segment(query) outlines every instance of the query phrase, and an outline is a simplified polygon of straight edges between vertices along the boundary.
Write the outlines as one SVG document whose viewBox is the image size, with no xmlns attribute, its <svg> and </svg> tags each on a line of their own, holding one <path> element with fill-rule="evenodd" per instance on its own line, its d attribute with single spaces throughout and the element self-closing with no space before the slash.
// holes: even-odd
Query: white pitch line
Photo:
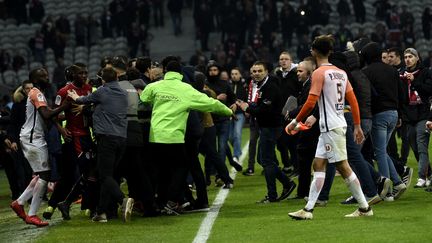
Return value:
<svg viewBox="0 0 432 243">
<path fill-rule="evenodd" d="M 206 243 L 211 233 L 212 228 L 215 221 L 218 216 L 220 210 L 223 205 L 225 200 L 229 194 L 230 190 L 221 188 L 214 201 L 209 211 L 206 216 L 203 220 L 197 233 L 192 243 Z M 243 162 L 246 157 L 249 145 L 249 141 L 243 148 L 241 157 L 239 159 L 239 163 L 243 165 Z M 238 172 L 232 167 L 230 175 L 234 180 Z"/>
</svg>

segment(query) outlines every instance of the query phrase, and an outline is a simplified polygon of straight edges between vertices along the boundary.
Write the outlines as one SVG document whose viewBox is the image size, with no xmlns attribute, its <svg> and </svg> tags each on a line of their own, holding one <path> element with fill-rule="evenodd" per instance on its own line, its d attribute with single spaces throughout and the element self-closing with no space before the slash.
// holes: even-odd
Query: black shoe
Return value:
<svg viewBox="0 0 432 243">
<path fill-rule="evenodd" d="M 297 170 L 294 170 L 290 173 L 288 173 L 286 174 L 288 178 L 292 179 L 299 176 L 299 174 Z"/>
<path fill-rule="evenodd" d="M 55 208 L 50 206 L 49 206 L 44 210 L 43 214 L 43 218 L 49 220 L 50 220 L 55 210 Z"/>
<path fill-rule="evenodd" d="M 267 196 L 265 196 L 262 200 L 255 202 L 258 204 L 266 204 L 270 203 L 279 202 L 279 200 L 277 199 L 272 199 Z"/>
<path fill-rule="evenodd" d="M 239 172 L 243 170 L 243 167 L 239 164 L 237 162 L 233 161 L 231 164 L 231 166 L 233 166 L 237 172 Z"/>
<path fill-rule="evenodd" d="M 410 186 L 411 181 L 413 173 L 413 169 L 409 167 L 406 166 L 404 169 L 404 171 L 401 177 L 403 182 L 404 182 L 407 188 Z"/>
<path fill-rule="evenodd" d="M 203 204 L 199 205 L 195 205 L 191 207 L 187 208 L 186 207 L 184 213 L 192 213 L 203 212 L 207 212 L 211 209 L 210 208 L 208 204 Z"/>
<path fill-rule="evenodd" d="M 284 174 L 289 174 L 293 172 L 294 171 L 294 167 L 292 166 L 288 166 L 290 167 L 284 167 L 282 168 L 282 172 L 286 173 Z"/>
<path fill-rule="evenodd" d="M 217 177 L 216 177 L 215 181 L 215 185 L 216 187 L 220 187 L 224 185 L 225 184 L 221 178 Z"/>
<path fill-rule="evenodd" d="M 97 214 L 92 217 L 92 221 L 95 222 L 106 223 L 108 221 L 107 217 L 108 216 L 104 213 L 100 214 Z"/>
<path fill-rule="evenodd" d="M 207 175 L 205 179 L 206 181 L 206 185 L 209 186 L 211 185 L 211 179 L 209 175 L 207 178 Z"/>
<path fill-rule="evenodd" d="M 169 200 L 164 208 L 166 214 L 169 215 L 179 215 L 183 213 L 183 208 L 177 203 L 170 201 Z"/>
<path fill-rule="evenodd" d="M 293 192 L 296 187 L 296 185 L 293 181 L 289 181 L 291 182 L 286 186 L 284 188 L 279 198 L 277 199 L 280 201 L 285 199 L 288 198 L 289 195 Z"/>
<path fill-rule="evenodd" d="M 243 173 L 242 174 L 246 176 L 253 176 L 254 174 L 254 170 L 250 168 L 246 169 L 248 170 L 243 171 Z"/>
<path fill-rule="evenodd" d="M 233 183 L 227 183 L 221 188 L 224 189 L 232 189 L 234 187 Z"/>
<path fill-rule="evenodd" d="M 61 213 L 62 214 L 62 218 L 65 220 L 70 220 L 71 218 L 69 213 L 70 209 L 70 205 L 68 205 L 66 201 L 64 201 L 57 204 L 58 209 Z"/>
<path fill-rule="evenodd" d="M 345 200 L 340 203 L 342 204 L 348 205 L 353 204 L 357 204 L 357 200 L 352 196 L 349 197 Z"/>
</svg>

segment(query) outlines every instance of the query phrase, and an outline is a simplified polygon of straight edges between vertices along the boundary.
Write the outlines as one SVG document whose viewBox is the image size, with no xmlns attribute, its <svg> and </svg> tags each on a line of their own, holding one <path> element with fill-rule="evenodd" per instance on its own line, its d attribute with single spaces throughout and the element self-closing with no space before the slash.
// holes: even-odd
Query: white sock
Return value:
<svg viewBox="0 0 432 243">
<path fill-rule="evenodd" d="M 30 210 L 29 208 L 28 215 L 31 216 L 36 215 L 39 208 L 44 194 L 46 190 L 47 185 L 47 181 L 43 180 L 44 179 L 39 178 L 34 188 L 33 192 L 33 196 L 32 201 L 30 205 Z"/>
<path fill-rule="evenodd" d="M 30 182 L 26 189 L 25 190 L 20 196 L 17 200 L 18 204 L 21 205 L 25 205 L 26 201 L 27 201 L 31 198 L 33 194 L 33 190 L 37 181 L 39 177 L 37 176 L 35 176 Z"/>
<path fill-rule="evenodd" d="M 325 172 L 314 172 L 313 180 L 312 180 L 309 193 L 308 200 L 307 205 L 306 203 L 305 209 L 309 210 L 313 209 L 321 191 L 324 183 L 325 177 Z"/>
<path fill-rule="evenodd" d="M 352 172 L 350 176 L 347 177 L 349 178 L 345 178 L 345 182 L 347 185 L 353 196 L 357 201 L 359 203 L 359 207 L 362 208 L 367 209 L 369 206 L 362 191 L 359 180 L 354 172 Z"/>
</svg>

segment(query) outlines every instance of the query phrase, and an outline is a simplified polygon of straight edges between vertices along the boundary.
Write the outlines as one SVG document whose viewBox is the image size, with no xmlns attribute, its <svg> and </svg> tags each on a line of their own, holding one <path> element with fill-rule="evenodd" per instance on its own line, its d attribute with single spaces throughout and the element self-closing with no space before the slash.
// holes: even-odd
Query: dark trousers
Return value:
<svg viewBox="0 0 432 243">
<path fill-rule="evenodd" d="M 217 170 L 218 176 L 222 179 L 224 183 L 231 183 L 234 181 L 230 177 L 227 167 L 225 163 L 225 156 L 223 161 L 220 157 L 216 149 L 216 127 L 212 126 L 204 129 L 204 134 L 200 143 L 199 150 L 201 154 L 205 155 L 205 167 L 206 175 L 209 177 L 213 168 Z"/>
<path fill-rule="evenodd" d="M 298 164 L 297 147 L 296 149 L 298 136 L 297 135 L 291 136 L 284 132 L 282 132 L 281 136 L 278 138 L 277 143 L 277 149 L 279 150 L 281 157 L 282 163 L 284 167 L 288 167 L 293 166 L 295 170 L 298 170 Z"/>
<path fill-rule="evenodd" d="M 60 178 L 56 185 L 56 187 L 48 203 L 49 206 L 56 207 L 58 203 L 65 200 L 69 204 L 76 200 L 80 194 L 89 195 L 89 193 L 84 193 L 87 188 L 89 177 L 93 177 L 89 181 L 95 181 L 95 165 L 92 157 L 92 138 L 89 136 L 73 137 L 71 142 L 65 142 L 62 146 L 62 150 L 61 163 L 58 163 L 60 174 Z M 84 204 L 90 201 L 83 197 L 84 203 L 81 205 L 87 208 Z M 77 154 L 77 146 L 81 150 L 80 154 Z"/>
<path fill-rule="evenodd" d="M 260 137 L 258 150 L 259 162 L 263 168 L 266 181 L 268 194 L 267 196 L 271 199 L 277 199 L 276 179 L 282 183 L 284 187 L 288 185 L 290 181 L 286 175 L 280 170 L 276 156 L 275 151 L 276 142 L 282 131 L 281 127 L 271 128 L 264 128 L 260 127 Z"/>
<path fill-rule="evenodd" d="M 157 164 L 158 184 L 157 188 L 158 200 L 159 204 L 164 205 L 169 201 L 180 203 L 184 202 L 183 201 L 183 187 L 186 180 L 187 176 L 186 153 L 185 144 L 174 144 L 152 143 L 152 147 L 154 148 L 154 155 L 158 157 L 158 161 L 153 161 Z"/>
<path fill-rule="evenodd" d="M 254 170 L 254 166 L 256 157 L 257 146 L 257 142 L 259 138 L 260 133 L 258 124 L 254 118 L 251 118 L 250 121 L 250 125 L 249 127 L 250 131 L 250 135 L 248 153 L 249 157 L 248 162 L 248 169 L 250 169 Z"/>
<path fill-rule="evenodd" d="M 191 139 L 186 138 L 186 151 L 187 159 L 186 161 L 188 169 L 192 177 L 195 184 L 197 196 L 194 204 L 202 206 L 204 205 L 208 205 L 208 197 L 205 179 L 203 171 L 198 157 L 199 153 L 199 147 L 200 139 L 189 138 Z"/>
<path fill-rule="evenodd" d="M 10 155 L 5 152 L 6 151 L 2 151 L 1 150 L 0 155 L 2 158 L 2 165 L 4 166 L 6 175 L 8 180 L 10 189 L 12 193 L 12 198 L 13 200 L 17 199 L 24 190 L 26 188 L 22 188 L 17 179 L 17 172 L 14 167 L 14 162 Z"/>
<path fill-rule="evenodd" d="M 28 162 L 24 156 L 21 148 L 18 144 L 18 151 L 16 152 L 4 153 L 2 151 L 1 156 L 3 162 L 2 165 L 4 166 L 6 175 L 8 179 L 10 188 L 12 193 L 12 198 L 13 200 L 17 199 L 26 188 L 32 178 L 32 170 Z"/>
<path fill-rule="evenodd" d="M 404 163 L 401 159 L 398 152 L 398 148 L 396 140 L 397 129 L 395 129 L 391 135 L 387 148 L 387 152 L 392 160 L 396 170 L 400 176 L 401 175 L 402 175 L 404 171 Z M 403 138 L 403 144 L 402 142 L 401 152 L 403 151 L 405 157 L 407 153 L 409 153 L 409 144 L 407 136 L 407 134 L 404 134 L 405 138 Z M 414 153 L 416 157 L 417 158 L 418 158 L 418 154 Z"/>
<path fill-rule="evenodd" d="M 121 203 L 124 197 L 124 195 L 120 188 L 118 183 L 114 179 L 114 173 L 117 168 L 125 150 L 126 138 L 119 137 L 115 136 L 103 135 L 97 135 L 97 167 L 100 185 L 100 192 L 99 203 L 97 211 L 99 213 L 107 213 L 110 207 L 114 203 Z"/>
<path fill-rule="evenodd" d="M 144 183 L 149 183 L 141 190 L 142 196 L 142 200 L 144 207 L 145 213 L 151 211 L 152 213 L 155 208 L 155 199 L 157 180 L 157 168 L 155 164 L 157 157 L 155 157 L 155 152 L 153 149 L 153 144 L 149 142 L 150 125 L 149 121 L 142 124 L 143 136 L 143 143 L 144 143 L 142 156 L 143 174 L 146 178 L 144 178 Z"/>
<path fill-rule="evenodd" d="M 302 198 L 308 196 L 311 180 L 311 168 L 315 155 L 316 146 L 315 145 L 315 149 L 299 149 L 298 152 L 299 172 L 298 181 L 297 196 Z"/>
<path fill-rule="evenodd" d="M 299 133 L 298 138 L 297 148 L 298 158 L 298 170 L 299 174 L 298 179 L 297 196 L 302 198 L 308 196 L 310 187 L 311 179 L 311 168 L 313 161 L 315 157 L 315 152 L 317 147 L 318 139 L 320 133 L 318 125 L 313 126 L 310 130 Z"/>
</svg>

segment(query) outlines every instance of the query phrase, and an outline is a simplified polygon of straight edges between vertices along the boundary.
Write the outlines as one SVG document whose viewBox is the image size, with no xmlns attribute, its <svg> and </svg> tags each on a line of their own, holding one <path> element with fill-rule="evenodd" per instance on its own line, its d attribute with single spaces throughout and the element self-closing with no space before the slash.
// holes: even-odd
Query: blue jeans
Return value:
<svg viewBox="0 0 432 243">
<path fill-rule="evenodd" d="M 260 136 L 258 148 L 258 161 L 264 169 L 264 173 L 266 181 L 268 193 L 268 197 L 271 199 L 277 199 L 276 179 L 282 183 L 284 187 L 288 185 L 290 181 L 286 175 L 280 170 L 276 156 L 275 151 L 276 142 L 282 131 L 282 127 L 270 128 L 264 128 L 260 127 Z"/>
<path fill-rule="evenodd" d="M 241 144 L 242 134 L 242 129 L 245 122 L 245 115 L 242 113 L 238 113 L 237 115 L 236 113 L 237 120 L 232 120 L 230 123 L 230 141 L 233 146 L 233 156 L 239 158 L 242 154 Z"/>
<path fill-rule="evenodd" d="M 430 173 L 430 166 L 428 150 L 430 134 L 425 131 L 426 120 L 422 120 L 414 124 L 407 124 L 408 133 L 408 137 L 410 145 L 414 153 L 418 153 L 418 177 L 424 179 L 428 177 Z"/>
<path fill-rule="evenodd" d="M 378 161 L 378 169 L 381 174 L 386 177 L 391 179 L 395 185 L 400 183 L 401 181 L 395 168 L 392 160 L 387 152 L 387 146 L 392 133 L 395 128 L 398 119 L 398 115 L 396 110 L 389 110 L 378 113 L 373 116 L 373 120 L 372 131 L 371 136 L 376 160 Z"/>
<path fill-rule="evenodd" d="M 352 113 L 348 112 L 344 114 L 347 124 L 346 142 L 348 157 L 348 161 L 350 165 L 356 174 L 359 179 L 364 194 L 368 197 L 374 197 L 377 193 L 377 189 L 375 185 L 375 181 L 369 169 L 369 164 L 364 158 L 361 152 L 362 145 L 356 144 L 354 140 L 354 133 L 353 135 L 354 127 L 354 123 Z M 369 123 L 370 126 L 369 129 L 371 128 L 372 122 Z M 367 121 L 365 124 L 367 131 Z"/>
</svg>

